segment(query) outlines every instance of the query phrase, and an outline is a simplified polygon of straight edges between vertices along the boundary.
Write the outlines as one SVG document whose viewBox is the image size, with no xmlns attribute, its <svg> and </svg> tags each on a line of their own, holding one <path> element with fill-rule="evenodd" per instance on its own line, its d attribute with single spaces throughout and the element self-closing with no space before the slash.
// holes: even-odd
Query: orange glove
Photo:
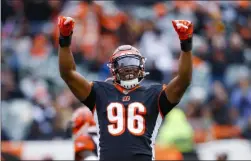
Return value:
<svg viewBox="0 0 251 161">
<path fill-rule="evenodd" d="M 179 35 L 179 39 L 181 40 L 185 40 L 191 38 L 193 34 L 193 25 L 191 21 L 185 20 L 173 20 L 172 23 L 175 30 L 178 34 Z"/>
<path fill-rule="evenodd" d="M 73 18 L 69 17 L 59 16 L 58 19 L 58 25 L 60 32 L 61 35 L 64 36 L 70 36 L 72 34 L 74 26 L 75 23 Z"/>
<path fill-rule="evenodd" d="M 74 22 L 73 18 L 69 17 L 59 16 L 58 19 L 58 25 L 60 33 L 59 39 L 59 43 L 61 47 L 69 47 L 71 43 L 71 40 L 74 26 L 75 22 Z"/>
<path fill-rule="evenodd" d="M 185 52 L 188 52 L 192 50 L 192 42 L 193 30 L 193 26 L 192 22 L 191 22 L 187 20 L 173 20 L 172 23 L 175 30 L 178 33 L 179 37 L 181 46 L 181 50 Z"/>
</svg>

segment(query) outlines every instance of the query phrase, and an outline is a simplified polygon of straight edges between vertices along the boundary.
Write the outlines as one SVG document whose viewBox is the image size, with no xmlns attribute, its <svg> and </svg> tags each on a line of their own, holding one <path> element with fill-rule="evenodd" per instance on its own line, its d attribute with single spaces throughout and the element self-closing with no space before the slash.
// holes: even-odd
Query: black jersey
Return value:
<svg viewBox="0 0 251 161">
<path fill-rule="evenodd" d="M 93 112 L 97 127 L 99 139 L 98 148 L 99 160 L 140 160 L 145 161 L 154 159 L 153 147 L 158 130 L 161 124 L 162 118 L 177 104 L 171 104 L 168 100 L 164 91 L 164 86 L 162 85 L 141 86 L 130 91 L 122 91 L 119 85 L 103 82 L 97 82 L 93 82 L 91 93 L 83 103 L 90 108 Z"/>
</svg>

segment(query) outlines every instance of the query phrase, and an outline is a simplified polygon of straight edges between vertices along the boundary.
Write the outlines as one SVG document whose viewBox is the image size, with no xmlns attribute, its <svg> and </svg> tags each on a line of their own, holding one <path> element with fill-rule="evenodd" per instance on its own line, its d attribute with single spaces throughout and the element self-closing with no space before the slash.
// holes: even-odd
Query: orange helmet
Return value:
<svg viewBox="0 0 251 161">
<path fill-rule="evenodd" d="M 130 89 L 138 85 L 143 79 L 146 75 L 145 68 L 145 63 L 146 59 L 142 56 L 138 49 L 130 45 L 122 45 L 117 48 L 114 52 L 108 64 L 108 66 L 114 78 L 114 81 L 120 85 L 121 86 L 127 89 Z"/>
<path fill-rule="evenodd" d="M 74 135 L 78 133 L 81 129 L 81 132 L 87 133 L 88 129 L 90 126 L 94 126 L 95 124 L 95 122 L 93 118 L 92 113 L 86 106 L 82 106 L 84 107 L 81 107 L 74 111 L 72 118 L 72 130 Z"/>
</svg>

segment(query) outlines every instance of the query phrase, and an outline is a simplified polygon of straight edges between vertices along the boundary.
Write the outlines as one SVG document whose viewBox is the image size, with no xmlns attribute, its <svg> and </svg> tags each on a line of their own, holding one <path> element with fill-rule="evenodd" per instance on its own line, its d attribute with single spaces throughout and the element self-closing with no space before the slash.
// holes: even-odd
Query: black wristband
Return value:
<svg viewBox="0 0 251 161">
<path fill-rule="evenodd" d="M 69 36 L 64 36 L 60 34 L 59 41 L 60 47 L 69 47 L 71 44 L 72 35 L 73 31 Z"/>
<path fill-rule="evenodd" d="M 181 45 L 181 50 L 185 52 L 188 52 L 192 50 L 192 36 L 191 38 L 184 40 L 182 40 L 180 41 Z"/>
</svg>

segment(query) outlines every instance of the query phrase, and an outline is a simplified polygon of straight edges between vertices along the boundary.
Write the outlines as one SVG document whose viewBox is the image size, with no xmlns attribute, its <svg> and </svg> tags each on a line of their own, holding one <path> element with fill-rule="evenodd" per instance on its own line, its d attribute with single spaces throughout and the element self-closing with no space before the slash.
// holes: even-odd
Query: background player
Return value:
<svg viewBox="0 0 251 161">
<path fill-rule="evenodd" d="M 73 133 L 75 152 L 75 160 L 79 161 L 88 160 L 97 160 L 97 152 L 95 140 L 97 141 L 97 137 L 96 126 L 91 112 L 87 107 L 83 106 L 74 111 L 73 116 L 71 122 L 71 128 Z"/>
<path fill-rule="evenodd" d="M 180 100 L 190 83 L 192 74 L 192 40 L 193 26 L 190 21 L 182 20 L 176 20 L 172 22 L 175 29 L 179 36 L 181 44 L 181 54 L 178 74 L 168 85 L 155 85 L 148 87 L 143 87 L 139 85 L 146 75 L 144 68 L 145 60 L 137 49 L 129 45 L 120 46 L 114 53 L 110 61 L 109 66 L 114 78 L 113 84 L 102 82 L 90 82 L 77 73 L 73 57 L 71 53 L 70 46 L 74 25 L 73 19 L 69 17 L 60 17 L 58 22 L 60 31 L 59 65 L 61 76 L 77 98 L 89 107 L 94 113 L 98 129 L 99 141 L 98 153 L 101 160 L 121 159 L 128 160 L 151 160 L 154 155 L 152 152 L 155 138 L 161 122 L 161 117 L 165 116 Z"/>
</svg>

